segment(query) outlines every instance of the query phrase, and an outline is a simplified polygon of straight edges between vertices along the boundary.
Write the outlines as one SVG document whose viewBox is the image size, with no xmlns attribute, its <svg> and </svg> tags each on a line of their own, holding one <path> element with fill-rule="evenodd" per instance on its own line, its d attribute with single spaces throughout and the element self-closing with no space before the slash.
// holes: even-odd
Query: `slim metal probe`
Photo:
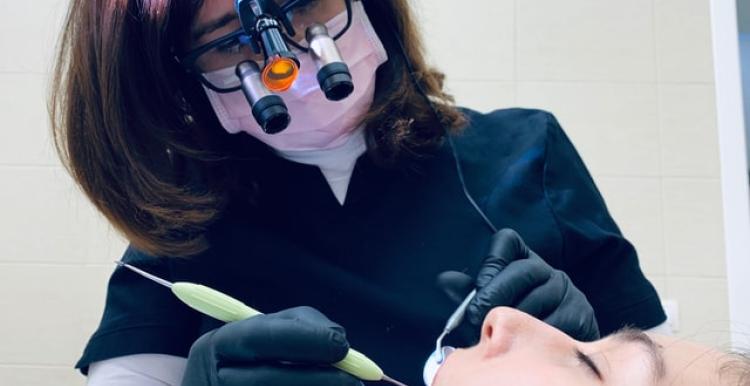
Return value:
<svg viewBox="0 0 750 386">
<path fill-rule="evenodd" d="M 397 386 L 407 386 L 407 385 L 391 378 L 386 375 L 384 375 L 382 379 L 383 383 L 384 382 L 390 383 Z"/>
<path fill-rule="evenodd" d="M 442 349 L 442 340 L 457 327 L 458 327 L 463 320 L 467 308 L 472 299 L 476 296 L 477 290 L 473 289 L 466 297 L 459 306 L 449 318 L 445 326 L 443 331 L 436 341 L 436 351 L 439 355 L 438 364 L 442 364 L 445 359 L 445 355 Z"/>
<path fill-rule="evenodd" d="M 158 277 L 140 269 L 129 264 L 127 264 L 121 261 L 114 261 L 118 266 L 123 267 L 139 274 L 151 280 L 168 288 L 172 288 L 173 283 Z"/>
</svg>

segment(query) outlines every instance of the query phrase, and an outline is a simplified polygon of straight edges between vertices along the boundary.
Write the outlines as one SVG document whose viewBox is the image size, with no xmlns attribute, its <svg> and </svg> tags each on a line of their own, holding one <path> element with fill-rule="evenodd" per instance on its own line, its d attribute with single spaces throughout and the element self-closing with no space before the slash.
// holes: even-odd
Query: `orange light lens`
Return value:
<svg viewBox="0 0 750 386">
<path fill-rule="evenodd" d="M 275 57 L 267 64 L 263 70 L 262 75 L 263 82 L 267 89 L 273 92 L 280 92 L 288 90 L 292 85 L 298 76 L 299 70 L 297 63 L 289 58 L 281 57 Z"/>
</svg>

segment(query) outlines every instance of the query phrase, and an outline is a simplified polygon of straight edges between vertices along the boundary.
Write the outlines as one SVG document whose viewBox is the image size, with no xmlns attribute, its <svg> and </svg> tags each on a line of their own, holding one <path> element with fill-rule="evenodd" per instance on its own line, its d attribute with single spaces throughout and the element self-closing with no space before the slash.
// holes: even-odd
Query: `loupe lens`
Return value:
<svg viewBox="0 0 750 386">
<path fill-rule="evenodd" d="M 322 67 L 319 71 L 317 77 L 321 88 L 328 100 L 335 101 L 339 101 L 349 96 L 354 91 L 354 85 L 348 66 L 342 62 L 335 62 Z"/>
<path fill-rule="evenodd" d="M 318 68 L 318 72 L 317 76 L 321 89 L 329 100 L 336 101 L 341 100 L 347 97 L 353 92 L 354 86 L 351 74 L 348 67 L 341 57 L 340 53 L 333 39 L 331 38 L 325 25 L 320 24 L 316 24 L 309 27 L 306 32 L 306 39 L 309 45 L 311 54 Z"/>
<path fill-rule="evenodd" d="M 241 83 L 243 92 L 252 108 L 252 113 L 256 121 L 265 133 L 270 134 L 275 134 L 286 129 L 291 120 L 288 110 L 282 98 L 269 92 L 264 85 L 261 79 L 260 69 L 256 63 L 251 61 L 246 61 L 239 64 L 236 69 L 236 74 L 239 78 Z"/>
<path fill-rule="evenodd" d="M 281 97 L 274 95 L 268 95 L 260 100 L 253 106 L 252 111 L 253 115 L 265 133 L 270 134 L 276 134 L 287 128 L 290 122 L 291 118 L 285 105 Z"/>
</svg>

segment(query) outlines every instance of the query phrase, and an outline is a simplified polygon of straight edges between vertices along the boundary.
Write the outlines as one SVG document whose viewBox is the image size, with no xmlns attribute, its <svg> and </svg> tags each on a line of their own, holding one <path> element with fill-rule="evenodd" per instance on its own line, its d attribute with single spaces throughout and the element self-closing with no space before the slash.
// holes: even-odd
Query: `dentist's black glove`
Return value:
<svg viewBox="0 0 750 386">
<path fill-rule="evenodd" d="M 468 306 L 464 324 L 469 324 L 473 328 L 474 336 L 478 337 L 484 318 L 492 308 L 500 306 L 512 307 L 531 315 L 559 329 L 574 338 L 583 341 L 591 341 L 599 338 L 599 330 L 593 309 L 583 293 L 576 288 L 566 273 L 553 268 L 526 246 L 521 237 L 514 230 L 502 229 L 493 236 L 488 254 L 475 280 L 463 273 L 452 271 L 445 272 L 438 276 L 438 285 L 455 301 L 460 302 L 474 287 L 478 291 L 476 297 Z"/>
<path fill-rule="evenodd" d="M 246 320 L 230 323 L 205 334 L 194 343 L 190 351 L 182 386 L 248 386 L 253 385 L 276 386 L 361 386 L 361 381 L 329 365 L 345 358 L 349 348 L 344 329 L 316 310 L 308 307 L 299 307 L 273 314 L 256 316 Z"/>
</svg>

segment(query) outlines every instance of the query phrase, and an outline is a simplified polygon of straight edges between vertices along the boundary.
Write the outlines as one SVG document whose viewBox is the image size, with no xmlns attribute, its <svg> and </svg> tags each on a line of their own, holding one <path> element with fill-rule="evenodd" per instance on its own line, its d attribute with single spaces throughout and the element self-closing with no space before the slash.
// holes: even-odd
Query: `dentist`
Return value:
<svg viewBox="0 0 750 386">
<path fill-rule="evenodd" d="M 443 88 L 443 75 L 428 65 L 407 0 L 85 0 L 72 2 L 61 41 L 51 107 L 56 145 L 71 174 L 94 205 L 131 243 L 122 260 L 169 280 L 198 282 L 231 295 L 268 314 L 225 326 L 186 307 L 162 288 L 120 268 L 110 278 L 103 317 L 77 365 L 93 385 L 357 385 L 360 381 L 327 365 L 341 360 L 351 344 L 381 365 L 389 375 L 413 385 L 421 383 L 421 369 L 457 299 L 475 287 L 479 294 L 470 309 L 463 335 L 454 336 L 456 347 L 473 343 L 486 313 L 494 306 L 516 307 L 581 340 L 592 340 L 628 325 L 648 329 L 666 321 L 656 291 L 641 272 L 634 247 L 623 238 L 577 152 L 553 116 L 538 110 L 508 109 L 486 114 L 455 107 Z"/>
</svg>

